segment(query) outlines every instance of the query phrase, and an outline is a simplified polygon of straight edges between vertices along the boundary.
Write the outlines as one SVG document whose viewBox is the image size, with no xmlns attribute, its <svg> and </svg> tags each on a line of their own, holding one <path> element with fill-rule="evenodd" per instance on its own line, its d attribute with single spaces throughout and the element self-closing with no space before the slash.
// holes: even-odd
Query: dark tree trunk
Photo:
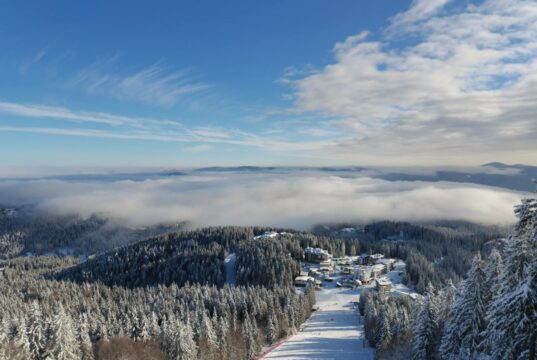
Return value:
<svg viewBox="0 0 537 360">
<path fill-rule="evenodd" d="M 530 360 L 536 360 L 536 355 L 537 337 L 537 332 L 535 332 L 532 336 L 530 340 L 529 359 Z"/>
</svg>

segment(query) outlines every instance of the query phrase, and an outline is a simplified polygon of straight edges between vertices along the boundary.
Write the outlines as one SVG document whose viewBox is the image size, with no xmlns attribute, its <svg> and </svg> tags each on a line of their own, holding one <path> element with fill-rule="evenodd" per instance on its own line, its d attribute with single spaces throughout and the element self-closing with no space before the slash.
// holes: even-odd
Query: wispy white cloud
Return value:
<svg viewBox="0 0 537 360">
<path fill-rule="evenodd" d="M 80 122 L 88 122 L 104 124 L 114 126 L 125 125 L 136 126 L 140 126 L 144 123 L 149 123 L 155 120 L 144 119 L 140 119 L 97 112 L 74 111 L 67 108 L 34 104 L 25 104 L 9 102 L 0 102 L 0 112 L 7 114 L 24 117 L 60 119 L 64 120 Z"/>
<path fill-rule="evenodd" d="M 0 102 L 0 114 L 2 113 L 23 118 L 47 119 L 57 122 L 62 126 L 38 126 L 10 125 L 0 126 L 0 132 L 16 132 L 35 133 L 62 136 L 89 137 L 125 140 L 140 140 L 166 142 L 225 144 L 258 148 L 266 151 L 283 153 L 288 151 L 315 152 L 331 144 L 330 142 L 316 141 L 298 141 L 284 137 L 244 131 L 239 129 L 204 126 L 194 127 L 189 127 L 177 121 L 165 119 L 143 118 L 116 115 L 108 113 L 80 111 L 70 109 L 63 107 L 56 107 L 33 104 L 22 104 L 10 102 Z M 90 125 L 97 125 L 97 128 L 91 127 L 76 127 L 66 126 L 66 122 L 83 123 Z"/>
<path fill-rule="evenodd" d="M 104 94 L 109 95 L 118 99 L 139 101 L 150 105 L 169 106 L 173 105 L 186 96 L 196 94 L 209 88 L 208 84 L 196 81 L 192 77 L 189 69 L 175 70 L 169 68 L 160 63 L 154 64 L 147 67 L 129 72 L 120 70 L 116 65 L 119 59 L 119 54 L 111 57 L 102 58 L 78 73 L 68 84 L 83 87 L 88 93 Z"/>
<path fill-rule="evenodd" d="M 396 31 L 399 28 L 413 25 L 428 18 L 429 18 L 437 13 L 447 4 L 453 0 L 413 0 L 408 10 L 398 14 L 391 19 L 391 24 L 388 28 L 388 32 Z"/>
<path fill-rule="evenodd" d="M 23 61 L 19 66 L 19 71 L 23 74 L 27 73 L 30 68 L 36 64 L 37 64 L 44 58 L 46 54 L 46 51 L 47 50 L 43 49 L 39 51 L 36 54 L 29 58 Z"/>
<path fill-rule="evenodd" d="M 213 149 L 213 146 L 208 144 L 199 144 L 201 145 L 196 145 L 188 147 L 182 149 L 182 151 L 189 153 L 198 154 L 196 153 L 201 153 L 209 151 Z"/>
<path fill-rule="evenodd" d="M 260 136 L 254 133 L 234 132 L 232 137 L 218 136 L 200 136 L 196 130 L 191 130 L 186 128 L 181 131 L 169 132 L 171 131 L 161 131 L 159 132 L 142 130 L 136 131 L 119 131 L 85 128 L 34 127 L 24 126 L 0 126 L 0 132 L 15 132 L 44 134 L 62 136 L 89 137 L 124 140 L 139 140 L 165 142 L 192 143 L 223 144 L 242 146 L 260 149 L 269 152 L 274 152 L 282 154 L 296 152 L 294 151 L 305 152 L 300 156 L 307 156 L 309 151 L 311 157 L 329 159 L 329 157 L 316 155 L 310 152 L 316 152 L 331 144 L 330 142 L 318 141 L 308 141 L 300 142 L 289 140 Z"/>
</svg>

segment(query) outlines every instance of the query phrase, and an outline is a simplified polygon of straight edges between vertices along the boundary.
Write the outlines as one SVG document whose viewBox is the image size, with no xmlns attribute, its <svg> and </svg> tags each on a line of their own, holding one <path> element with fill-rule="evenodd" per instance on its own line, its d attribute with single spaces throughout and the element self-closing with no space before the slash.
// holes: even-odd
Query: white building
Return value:
<svg viewBox="0 0 537 360">
<path fill-rule="evenodd" d="M 390 280 L 388 278 L 384 277 L 380 277 L 380 278 L 375 279 L 376 288 L 380 296 L 386 296 L 390 295 L 392 284 Z"/>
<path fill-rule="evenodd" d="M 309 262 L 322 262 L 328 260 L 332 258 L 332 255 L 328 253 L 328 251 L 318 248 L 307 247 L 304 252 L 305 254 L 305 260 Z"/>
<path fill-rule="evenodd" d="M 372 277 L 375 278 L 379 277 L 386 272 L 386 266 L 383 264 L 376 264 L 372 266 Z"/>
<path fill-rule="evenodd" d="M 309 276 L 297 276 L 294 281 L 296 287 L 297 286 L 305 286 L 309 283 L 315 283 L 315 279 L 313 277 Z"/>
<path fill-rule="evenodd" d="M 363 283 L 368 283 L 373 279 L 372 274 L 372 267 L 370 266 L 361 266 L 355 269 L 354 278 L 359 280 Z"/>
<path fill-rule="evenodd" d="M 396 260 L 395 259 L 387 258 L 382 258 L 384 259 L 379 259 L 377 262 L 377 264 L 381 264 L 385 266 L 387 272 L 392 271 L 396 262 Z"/>
</svg>

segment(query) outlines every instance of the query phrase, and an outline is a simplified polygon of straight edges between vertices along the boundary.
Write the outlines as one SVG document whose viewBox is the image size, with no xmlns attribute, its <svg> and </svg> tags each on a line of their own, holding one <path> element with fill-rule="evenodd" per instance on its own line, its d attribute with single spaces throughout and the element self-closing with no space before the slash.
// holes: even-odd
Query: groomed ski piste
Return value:
<svg viewBox="0 0 537 360">
<path fill-rule="evenodd" d="M 236 255 L 235 253 L 231 253 L 224 259 L 226 278 L 226 283 L 231 286 L 235 286 L 236 282 Z"/>
<path fill-rule="evenodd" d="M 322 290 L 316 291 L 317 304 L 319 308 L 301 327 L 298 333 L 269 349 L 265 354 L 260 356 L 259 359 L 299 360 L 307 359 L 344 360 L 374 360 L 374 349 L 368 346 L 364 334 L 363 325 L 357 309 L 353 303 L 359 301 L 360 289 L 337 288 L 335 282 L 329 283 L 325 282 Z"/>
</svg>

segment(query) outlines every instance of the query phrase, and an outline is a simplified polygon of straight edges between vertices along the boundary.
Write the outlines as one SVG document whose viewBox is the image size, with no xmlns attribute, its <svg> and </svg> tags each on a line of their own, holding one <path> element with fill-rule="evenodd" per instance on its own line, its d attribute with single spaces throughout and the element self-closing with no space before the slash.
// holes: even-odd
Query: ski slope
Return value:
<svg viewBox="0 0 537 360">
<path fill-rule="evenodd" d="M 360 317 L 352 302 L 358 301 L 360 289 L 345 289 L 337 288 L 334 283 L 325 283 L 325 288 L 316 292 L 317 304 L 319 308 L 302 326 L 299 332 L 260 358 L 265 359 L 293 360 L 310 359 L 343 360 L 374 360 L 374 350 L 368 346 L 364 337 L 363 326 L 360 322 Z"/>
<path fill-rule="evenodd" d="M 235 253 L 231 253 L 225 258 L 224 262 L 225 266 L 226 278 L 226 283 L 231 286 L 234 286 L 236 283 L 236 255 Z"/>
</svg>

